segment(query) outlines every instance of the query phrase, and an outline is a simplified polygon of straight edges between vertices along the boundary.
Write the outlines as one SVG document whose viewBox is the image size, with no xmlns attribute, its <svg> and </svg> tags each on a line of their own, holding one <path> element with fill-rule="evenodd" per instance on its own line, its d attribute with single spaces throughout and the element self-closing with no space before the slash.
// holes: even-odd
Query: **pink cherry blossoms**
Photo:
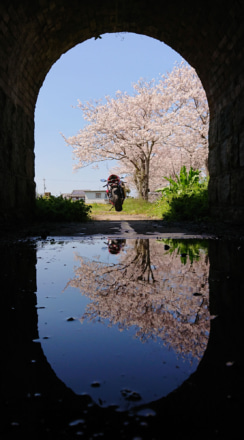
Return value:
<svg viewBox="0 0 244 440">
<path fill-rule="evenodd" d="M 201 83 L 194 69 L 184 62 L 176 64 L 172 71 L 166 75 L 162 75 L 158 81 L 154 79 L 148 82 L 142 79 L 132 85 L 135 92 L 131 95 L 117 91 L 114 98 L 106 95 L 105 102 L 101 100 L 95 102 L 91 101 L 83 103 L 78 100 L 78 106 L 88 124 L 74 136 L 67 138 L 63 135 L 67 145 L 72 146 L 74 157 L 77 161 L 75 168 L 79 168 L 107 160 L 116 160 L 119 172 L 128 174 L 126 179 L 130 186 L 136 188 L 139 196 L 147 200 L 148 196 L 148 190 L 154 190 L 163 184 L 163 176 L 178 174 L 183 164 L 188 168 L 201 169 L 207 173 L 209 111 L 206 95 Z"/>
</svg>

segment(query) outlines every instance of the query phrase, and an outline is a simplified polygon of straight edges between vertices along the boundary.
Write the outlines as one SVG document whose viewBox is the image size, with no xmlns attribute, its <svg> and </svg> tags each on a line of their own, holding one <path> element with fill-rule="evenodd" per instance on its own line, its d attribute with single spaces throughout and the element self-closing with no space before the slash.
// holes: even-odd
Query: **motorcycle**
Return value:
<svg viewBox="0 0 244 440">
<path fill-rule="evenodd" d="M 111 174 L 106 181 L 106 179 L 101 179 L 102 182 L 106 182 L 105 186 L 103 187 L 107 186 L 107 190 L 106 190 L 110 205 L 111 204 L 112 204 L 116 211 L 122 211 L 122 207 L 126 194 L 124 182 L 118 176 L 114 174 Z"/>
<path fill-rule="evenodd" d="M 124 239 L 108 239 L 108 242 L 103 243 L 106 244 L 108 248 L 109 253 L 113 254 L 117 254 L 124 250 L 123 249 L 126 243 L 126 240 Z"/>
</svg>

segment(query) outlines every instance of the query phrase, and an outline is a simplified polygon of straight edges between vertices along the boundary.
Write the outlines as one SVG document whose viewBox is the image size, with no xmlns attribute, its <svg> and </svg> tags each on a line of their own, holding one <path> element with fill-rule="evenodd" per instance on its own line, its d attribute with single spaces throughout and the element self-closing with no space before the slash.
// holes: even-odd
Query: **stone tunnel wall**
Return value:
<svg viewBox="0 0 244 440">
<path fill-rule="evenodd" d="M 156 2 L 145 0 L 82 0 L 35 0 L 31 2 L 27 0 L 1 0 L 0 9 L 0 110 L 1 114 L 0 131 L 0 220 L 32 217 L 35 193 L 34 174 L 34 116 L 36 99 L 46 75 L 56 60 L 64 53 L 75 45 L 93 37 L 109 32 L 133 32 L 150 36 L 164 42 L 180 53 L 196 70 L 206 90 L 210 108 L 209 159 L 210 181 L 209 190 L 212 216 L 235 222 L 242 222 L 244 218 L 244 59 L 244 2 L 235 0 L 223 2 L 218 0 L 196 2 L 191 0 L 180 2 L 176 0 Z"/>
</svg>

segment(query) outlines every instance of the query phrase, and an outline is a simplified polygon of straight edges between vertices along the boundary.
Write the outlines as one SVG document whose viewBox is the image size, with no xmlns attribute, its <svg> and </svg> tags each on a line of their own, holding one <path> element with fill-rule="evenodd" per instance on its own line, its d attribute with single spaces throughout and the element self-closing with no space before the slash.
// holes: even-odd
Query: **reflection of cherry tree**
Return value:
<svg viewBox="0 0 244 440">
<path fill-rule="evenodd" d="M 151 265 L 150 254 L 149 240 L 143 239 L 135 240 L 134 246 L 133 259 L 129 261 L 130 271 L 133 267 L 133 274 L 135 278 L 139 281 L 144 281 L 142 282 L 150 283 L 155 281 L 154 277 L 154 273 Z"/>
<path fill-rule="evenodd" d="M 208 338 L 209 324 L 208 301 L 208 265 L 205 252 L 200 252 L 198 261 L 187 261 L 183 266 L 176 251 L 170 254 L 165 252 L 162 243 L 152 240 L 139 239 L 131 241 L 125 252 L 119 254 L 117 264 L 98 261 L 91 261 L 76 254 L 76 258 L 80 265 L 75 270 L 75 278 L 69 281 L 68 286 L 79 288 L 82 293 L 91 299 L 82 318 L 81 323 L 84 319 L 106 321 L 110 325 L 117 325 L 122 330 L 134 325 L 136 334 L 142 341 L 159 338 L 167 345 L 173 347 L 175 351 L 183 355 L 189 354 L 195 357 L 200 358 L 205 350 Z"/>
</svg>

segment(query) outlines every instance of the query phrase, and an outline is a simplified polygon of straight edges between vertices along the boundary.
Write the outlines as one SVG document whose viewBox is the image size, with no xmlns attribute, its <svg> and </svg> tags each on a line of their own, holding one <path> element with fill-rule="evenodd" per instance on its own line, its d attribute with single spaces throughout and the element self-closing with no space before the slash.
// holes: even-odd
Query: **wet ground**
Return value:
<svg viewBox="0 0 244 440">
<path fill-rule="evenodd" d="M 151 236 L 184 238 L 199 237 L 212 237 L 218 239 L 235 239 L 244 240 L 244 225 L 232 225 L 227 222 L 202 222 L 198 223 L 190 222 L 168 222 L 155 219 L 151 220 L 142 216 L 128 216 L 117 213 L 115 215 L 97 216 L 90 221 L 82 223 L 63 223 L 47 222 L 31 224 L 1 225 L 0 238 L 1 241 L 11 240 L 32 237 L 32 236 L 44 238 L 48 236 L 83 236 L 81 235 L 92 236 L 117 235 L 121 237 Z"/>
<path fill-rule="evenodd" d="M 2 354 L 1 397 L 2 406 L 0 431 L 2 439 L 36 438 L 45 439 L 102 438 L 106 439 L 217 438 L 241 438 L 243 410 L 244 380 L 244 283 L 243 278 L 244 244 L 241 229 L 220 225 L 166 224 L 160 221 L 138 220 L 129 218 L 124 220 L 96 221 L 82 224 L 42 225 L 29 226 L 17 231 L 6 230 L 0 244 L 2 260 L 1 267 Z"/>
</svg>

